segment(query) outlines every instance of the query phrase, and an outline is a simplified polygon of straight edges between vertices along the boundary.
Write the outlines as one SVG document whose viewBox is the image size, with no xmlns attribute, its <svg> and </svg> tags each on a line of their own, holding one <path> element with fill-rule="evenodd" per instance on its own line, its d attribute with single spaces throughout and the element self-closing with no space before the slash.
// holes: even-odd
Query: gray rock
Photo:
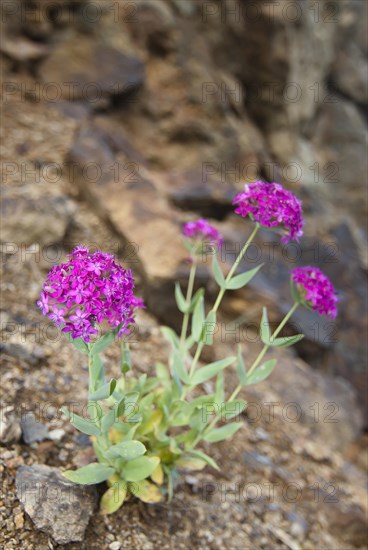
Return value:
<svg viewBox="0 0 368 550">
<path fill-rule="evenodd" d="M 358 103 L 363 104 L 368 102 L 368 82 L 367 77 L 368 67 L 368 63 L 366 58 L 356 44 L 352 42 L 345 48 L 338 55 L 332 71 L 332 81 L 335 87 L 342 93 Z"/>
<path fill-rule="evenodd" d="M 46 426 L 36 420 L 35 414 L 27 412 L 29 413 L 23 415 L 21 419 L 21 424 L 23 437 L 25 444 L 30 444 L 42 441 L 48 438 L 48 430 Z"/>
<path fill-rule="evenodd" d="M 74 541 L 82 541 L 88 523 L 97 503 L 97 495 L 94 487 L 77 485 L 64 478 L 58 469 L 42 465 L 33 465 L 31 466 L 22 466 L 17 470 L 16 479 L 16 486 L 17 496 L 27 513 L 35 524 L 36 528 L 52 536 L 55 541 L 60 544 L 67 544 Z"/>
</svg>

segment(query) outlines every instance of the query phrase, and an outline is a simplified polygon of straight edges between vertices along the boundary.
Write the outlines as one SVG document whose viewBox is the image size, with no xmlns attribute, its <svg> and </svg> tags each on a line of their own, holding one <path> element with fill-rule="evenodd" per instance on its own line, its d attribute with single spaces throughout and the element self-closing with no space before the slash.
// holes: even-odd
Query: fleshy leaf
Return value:
<svg viewBox="0 0 368 550">
<path fill-rule="evenodd" d="M 204 327 L 205 312 L 204 311 L 204 299 L 202 295 L 196 305 L 193 312 L 192 319 L 192 335 L 195 341 L 195 342 L 199 342 L 201 339 Z"/>
<path fill-rule="evenodd" d="M 251 374 L 247 376 L 247 385 L 254 384 L 262 381 L 266 379 L 271 373 L 275 367 L 277 363 L 277 359 L 271 359 L 255 369 Z"/>
<path fill-rule="evenodd" d="M 173 370 L 176 375 L 185 383 L 189 383 L 189 377 L 182 358 L 177 351 L 173 351 Z"/>
<path fill-rule="evenodd" d="M 260 265 L 250 270 L 246 271 L 246 272 L 233 277 L 231 280 L 226 283 L 226 289 L 231 290 L 236 290 L 242 288 L 251 281 L 251 280 L 256 274 L 259 270 L 264 264 L 260 264 Z"/>
<path fill-rule="evenodd" d="M 89 435 L 100 435 L 100 430 L 97 426 L 91 419 L 87 419 L 80 416 L 75 413 L 71 413 L 66 407 L 63 407 L 59 410 L 65 414 L 70 421 L 73 426 L 83 433 Z"/>
<path fill-rule="evenodd" d="M 120 480 L 113 483 L 113 484 L 103 495 L 100 502 L 100 510 L 102 514 L 109 514 L 113 513 L 119 509 L 125 501 L 127 494 L 127 484 L 124 480 Z"/>
<path fill-rule="evenodd" d="M 236 357 L 230 357 L 211 363 L 206 366 L 201 368 L 194 372 L 190 380 L 190 385 L 197 385 L 204 382 L 209 379 L 215 376 L 223 369 L 229 366 L 235 361 Z"/>
<path fill-rule="evenodd" d="M 111 396 L 115 389 L 117 383 L 115 379 L 111 379 L 110 382 L 107 383 L 102 386 L 95 392 L 91 395 L 89 396 L 89 400 L 94 401 L 102 400 L 106 399 Z"/>
<path fill-rule="evenodd" d="M 151 475 L 151 477 L 152 481 L 158 485 L 162 485 L 164 481 L 164 472 L 162 467 L 160 463 Z"/>
<path fill-rule="evenodd" d="M 93 463 L 76 470 L 68 470 L 62 473 L 66 478 L 75 483 L 87 485 L 92 484 L 97 484 L 107 480 L 115 472 L 114 468 L 101 464 L 97 463 Z"/>
<path fill-rule="evenodd" d="M 204 292 L 205 292 L 203 288 L 199 288 L 194 295 L 191 301 L 190 306 L 188 310 L 189 313 L 192 313 L 199 299 L 201 299 L 201 297 L 204 297 Z"/>
<path fill-rule="evenodd" d="M 110 344 L 114 342 L 120 329 L 120 326 L 118 327 L 104 335 L 98 340 L 94 343 L 91 349 L 92 353 L 94 354 L 98 354 L 100 353 L 107 348 Z"/>
<path fill-rule="evenodd" d="M 267 313 L 267 309 L 268 308 L 264 307 L 260 326 L 260 335 L 261 339 L 264 344 L 269 345 L 270 341 L 271 334 L 270 331 L 270 327 Z"/>
<path fill-rule="evenodd" d="M 102 433 L 106 433 L 113 425 L 116 419 L 116 411 L 115 409 L 111 409 L 111 410 L 107 412 L 108 413 L 104 415 L 101 420 L 101 429 Z"/>
<path fill-rule="evenodd" d="M 200 459 L 207 463 L 210 466 L 217 470 L 221 470 L 217 464 L 214 459 L 213 459 L 205 453 L 201 451 L 197 450 L 191 450 L 187 452 L 195 457 Z"/>
<path fill-rule="evenodd" d="M 159 488 L 154 484 L 146 480 L 141 481 L 129 484 L 129 489 L 131 493 L 142 501 L 148 503 L 155 503 L 163 501 L 163 496 L 160 492 Z"/>
<path fill-rule="evenodd" d="M 226 287 L 225 286 L 225 278 L 222 271 L 217 258 L 217 254 L 216 252 L 213 256 L 213 261 L 212 266 L 215 279 L 220 288 Z"/>
<path fill-rule="evenodd" d="M 231 437 L 243 426 L 243 422 L 232 422 L 234 423 L 227 424 L 218 428 L 213 429 L 208 432 L 204 435 L 203 439 L 208 442 L 218 442 L 226 439 Z"/>
<path fill-rule="evenodd" d="M 175 297 L 178 308 L 182 313 L 186 313 L 188 309 L 188 305 L 180 287 L 180 283 L 177 281 L 175 284 Z"/>
<path fill-rule="evenodd" d="M 147 448 L 140 441 L 134 440 L 124 441 L 110 447 L 105 453 L 106 458 L 110 460 L 118 458 L 122 458 L 127 461 L 130 461 L 141 456 L 145 454 Z"/>
<path fill-rule="evenodd" d="M 88 355 L 89 351 L 88 349 L 88 345 L 86 344 L 82 338 L 75 338 L 77 339 L 72 338 L 71 334 L 69 331 L 68 333 L 64 333 L 66 334 L 69 341 L 82 353 Z"/>
<path fill-rule="evenodd" d="M 169 327 L 165 326 L 161 326 L 161 331 L 166 340 L 172 345 L 173 349 L 177 349 L 179 346 L 179 339 L 177 335 L 174 331 L 174 330 Z"/>
<path fill-rule="evenodd" d="M 140 481 L 150 476 L 157 467 L 160 462 L 159 457 L 153 457 L 141 456 L 127 463 L 124 468 L 122 474 L 127 481 L 135 482 Z"/>
<path fill-rule="evenodd" d="M 287 337 L 283 337 L 272 339 L 271 337 L 269 346 L 280 347 L 287 347 L 291 346 L 300 341 L 304 338 L 304 334 L 298 334 L 293 336 Z"/>
<path fill-rule="evenodd" d="M 241 414 L 244 410 L 247 404 L 246 400 L 238 399 L 223 404 L 221 408 L 221 418 L 223 421 L 227 421 Z"/>
<path fill-rule="evenodd" d="M 206 462 L 199 458 L 191 457 L 187 456 L 183 456 L 178 459 L 175 463 L 175 464 L 178 468 L 182 468 L 193 471 L 199 471 L 204 469 L 206 465 Z"/>
</svg>

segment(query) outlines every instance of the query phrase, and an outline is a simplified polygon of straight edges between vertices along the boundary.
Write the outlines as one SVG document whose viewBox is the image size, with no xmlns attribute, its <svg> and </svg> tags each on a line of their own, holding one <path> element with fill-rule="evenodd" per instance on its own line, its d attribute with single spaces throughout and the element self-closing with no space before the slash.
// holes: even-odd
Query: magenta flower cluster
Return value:
<svg viewBox="0 0 368 550">
<path fill-rule="evenodd" d="M 100 252 L 90 253 L 87 247 L 76 247 L 70 255 L 69 261 L 63 264 L 54 266 L 50 271 L 44 284 L 40 299 L 37 304 L 41 309 L 43 314 L 47 316 L 66 332 L 71 333 L 72 338 L 81 338 L 86 342 L 90 341 L 91 336 L 98 333 L 96 325 L 105 321 L 112 327 L 119 327 L 119 335 L 128 331 L 129 325 L 134 322 L 134 310 L 138 307 L 144 307 L 142 301 L 133 295 L 134 284 L 133 277 L 130 270 L 125 270 L 121 265 L 117 264 L 112 255 Z"/>
<path fill-rule="evenodd" d="M 223 238 L 219 231 L 206 220 L 201 218 L 198 220 L 186 223 L 183 227 L 182 231 L 184 236 L 193 240 L 196 241 L 196 240 L 209 243 L 211 245 L 220 247 L 223 243 Z"/>
<path fill-rule="evenodd" d="M 337 315 L 337 306 L 338 298 L 335 289 L 327 276 L 317 267 L 306 266 L 295 268 L 292 272 L 292 281 L 297 285 L 299 292 L 302 292 L 303 299 L 316 311 L 321 315 L 325 314 L 335 319 Z"/>
<path fill-rule="evenodd" d="M 281 241 L 286 244 L 291 240 L 298 240 L 303 233 L 302 204 L 290 191 L 284 189 L 280 184 L 258 181 L 252 184 L 245 184 L 244 191 L 236 195 L 232 204 L 236 206 L 235 213 L 245 217 L 250 216 L 252 220 L 267 228 L 273 228 L 280 227 L 282 230 L 282 237 Z"/>
</svg>

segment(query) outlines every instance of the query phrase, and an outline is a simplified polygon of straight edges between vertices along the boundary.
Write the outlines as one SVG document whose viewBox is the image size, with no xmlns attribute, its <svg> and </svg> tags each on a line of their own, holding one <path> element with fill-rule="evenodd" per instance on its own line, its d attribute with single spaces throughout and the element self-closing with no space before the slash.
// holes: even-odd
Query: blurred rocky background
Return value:
<svg viewBox="0 0 368 550">
<path fill-rule="evenodd" d="M 349 460 L 360 459 L 360 447 L 350 447 L 366 424 L 367 366 L 367 152 L 367 3 L 363 0 L 286 0 L 270 1 L 212 0 L 2 0 L 1 9 L 2 101 L 3 105 L 2 198 L 3 301 L 1 315 L 2 349 L 7 359 L 3 401 L 7 406 L 50 397 L 59 387 L 60 405 L 70 398 L 71 364 L 62 376 L 59 364 L 64 351 L 63 342 L 54 342 L 35 305 L 46 271 L 78 242 L 114 253 L 133 269 L 156 333 L 157 320 L 177 327 L 172 291 L 174 278 L 185 279 L 188 268 L 180 237 L 180 224 L 198 215 L 213 219 L 226 238 L 222 261 L 229 262 L 248 234 L 250 225 L 232 214 L 232 197 L 245 183 L 259 179 L 282 182 L 303 200 L 306 224 L 300 246 L 282 247 L 272 234 L 261 232 L 246 265 L 266 262 L 263 271 L 245 291 L 234 293 L 222 304 L 222 328 L 236 315 L 238 335 L 252 333 L 259 323 L 263 303 L 268 305 L 272 322 L 278 322 L 290 306 L 288 271 L 296 265 L 318 265 L 327 273 L 340 293 L 340 308 L 336 324 L 300 309 L 289 329 L 305 331 L 306 339 L 280 359 L 286 367 L 275 397 L 303 403 L 335 403 L 340 413 L 338 430 L 319 429 L 327 450 L 298 448 L 300 454 L 314 454 L 316 463 L 327 463 L 336 449 L 349 454 Z M 329 507 L 322 529 L 331 534 L 330 547 L 347 537 L 348 548 L 364 546 L 364 523 L 357 503 L 348 508 Z M 268 544 L 298 549 L 280 530 L 262 543 L 248 535 L 258 548 Z M 143 364 L 153 365 L 155 349 L 148 333 Z M 344 473 L 356 489 L 363 484 L 353 464 Z M 214 289 L 208 275 L 209 252 L 200 275 L 210 294 Z M 307 541 L 307 528 L 299 518 L 295 536 Z M 37 454 L 36 461 L 58 466 L 68 457 L 42 459 Z M 24 449 L 20 444 L 6 460 L 18 460 Z M 218 329 L 219 350 L 226 340 L 226 330 Z M 305 379 L 311 386 L 307 398 L 300 389 Z M 317 538 L 303 544 L 303 548 L 312 548 L 321 541 Z M 286 369 L 289 362 L 303 365 L 303 369 Z M 137 542 L 135 547 L 150 548 L 149 541 Z M 247 455 L 256 471 L 258 457 Z M 350 526 L 350 536 L 343 532 L 345 524 Z M 247 347 L 250 340 L 242 336 L 242 345 Z M 196 541 L 212 542 L 198 535 Z"/>
</svg>

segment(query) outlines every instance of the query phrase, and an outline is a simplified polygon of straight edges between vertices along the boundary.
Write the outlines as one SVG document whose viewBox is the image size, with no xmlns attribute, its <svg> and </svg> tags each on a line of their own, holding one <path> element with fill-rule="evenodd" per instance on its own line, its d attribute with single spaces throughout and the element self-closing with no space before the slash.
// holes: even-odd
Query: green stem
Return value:
<svg viewBox="0 0 368 550">
<path fill-rule="evenodd" d="M 194 356 L 190 370 L 189 377 L 191 377 L 192 376 L 195 369 L 197 363 L 201 354 L 203 348 L 203 344 L 204 343 L 200 342 L 197 347 L 196 352 Z"/>
<path fill-rule="evenodd" d="M 252 242 L 254 238 L 260 227 L 260 226 L 257 222 L 253 231 L 241 250 L 229 272 L 225 280 L 226 283 L 230 281 L 239 264 L 246 253 L 248 248 Z M 220 289 L 220 290 L 213 307 L 213 311 L 217 312 L 223 297 L 226 291 L 226 285 Z"/>
<path fill-rule="evenodd" d="M 290 318 L 299 306 L 299 302 L 295 302 L 291 309 L 289 311 L 279 325 L 270 338 L 272 339 L 276 338 L 281 331 L 284 327 Z M 259 364 L 268 350 L 270 346 L 265 344 L 255 360 L 246 375 L 249 376 Z M 240 383 L 230 397 L 229 402 L 235 399 L 242 387 Z"/>
<path fill-rule="evenodd" d="M 193 292 L 195 276 L 196 272 L 197 262 L 196 256 L 192 258 L 192 263 L 189 276 L 188 284 L 186 296 L 186 302 L 189 308 Z M 188 327 L 189 319 L 190 315 L 188 311 L 184 313 L 181 332 L 180 341 L 180 347 L 183 352 Z"/>
<path fill-rule="evenodd" d="M 226 283 L 229 282 L 242 259 L 245 255 L 249 246 L 254 238 L 260 227 L 259 223 L 256 223 L 255 227 L 236 259 L 227 276 L 225 280 Z M 190 371 L 190 376 L 192 375 L 195 369 L 197 363 L 200 357 L 204 344 L 203 342 L 200 342 L 197 347 Z M 226 291 L 226 284 L 220 290 L 213 306 L 212 311 L 216 313 L 219 307 L 223 297 Z"/>
</svg>

